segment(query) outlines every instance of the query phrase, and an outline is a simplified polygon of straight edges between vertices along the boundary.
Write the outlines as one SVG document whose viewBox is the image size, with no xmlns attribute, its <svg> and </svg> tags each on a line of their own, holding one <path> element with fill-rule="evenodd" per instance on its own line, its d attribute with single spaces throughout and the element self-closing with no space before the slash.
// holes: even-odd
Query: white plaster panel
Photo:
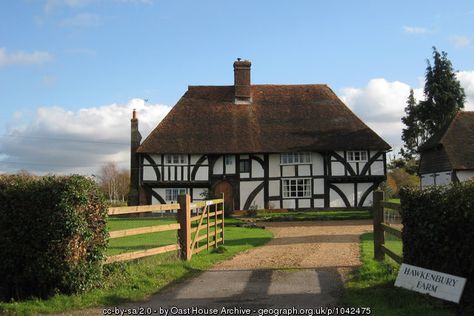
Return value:
<svg viewBox="0 0 474 316">
<path fill-rule="evenodd" d="M 335 153 L 342 157 L 343 159 L 344 155 L 344 151 L 336 151 Z"/>
<path fill-rule="evenodd" d="M 280 196 L 280 181 L 278 180 L 273 180 L 269 181 L 269 196 Z"/>
<path fill-rule="evenodd" d="M 250 194 L 258 185 L 262 183 L 262 181 L 243 181 L 245 182 L 240 182 L 240 207 L 242 210 Z M 262 191 L 263 193 L 263 188 Z"/>
<path fill-rule="evenodd" d="M 359 203 L 362 196 L 373 183 L 358 183 L 357 186 L 357 197 L 358 203 Z M 372 193 L 370 193 L 366 198 L 363 204 L 363 206 L 372 206 Z"/>
<path fill-rule="evenodd" d="M 283 175 L 282 176 L 286 177 L 291 176 L 289 177 L 295 176 L 295 166 L 293 165 L 286 165 L 282 167 L 282 171 Z"/>
<path fill-rule="evenodd" d="M 181 179 L 185 181 L 189 180 L 188 179 L 188 171 L 189 167 L 188 166 L 184 166 L 186 167 L 183 167 L 183 173 Z"/>
<path fill-rule="evenodd" d="M 281 207 L 280 201 L 269 201 L 269 203 L 268 208 L 271 209 L 280 209 Z"/>
<path fill-rule="evenodd" d="M 252 200 L 251 206 L 255 205 L 257 208 L 258 209 L 264 209 L 264 192 L 263 188 L 256 196 L 253 201 Z"/>
<path fill-rule="evenodd" d="M 215 161 L 213 169 L 213 174 L 223 174 L 223 157 L 221 156 Z"/>
<path fill-rule="evenodd" d="M 146 181 L 156 181 L 156 175 L 154 170 L 153 167 L 149 166 L 144 166 L 143 169 L 143 180 Z"/>
<path fill-rule="evenodd" d="M 314 202 L 314 207 L 316 208 L 320 207 L 324 207 L 324 199 L 314 199 L 313 204 Z"/>
<path fill-rule="evenodd" d="M 333 177 L 334 176 L 340 176 L 344 175 L 345 168 L 343 164 L 339 162 L 331 162 L 331 168 Z"/>
<path fill-rule="evenodd" d="M 371 166 L 371 175 L 384 175 L 384 168 L 383 161 L 374 161 Z"/>
<path fill-rule="evenodd" d="M 354 184 L 350 183 L 336 183 L 338 184 L 333 184 L 337 187 L 343 192 L 349 202 L 350 206 L 354 206 Z M 347 206 L 345 205 L 343 200 L 337 192 L 332 189 L 330 189 L 330 207 L 343 207 Z"/>
<path fill-rule="evenodd" d="M 195 200 L 203 200 L 203 197 L 200 195 L 204 192 L 209 189 L 203 188 L 193 188 L 193 193 L 192 198 L 193 202 Z"/>
<path fill-rule="evenodd" d="M 269 176 L 272 177 L 280 177 L 280 155 L 278 154 L 270 154 L 269 157 Z"/>
<path fill-rule="evenodd" d="M 150 154 L 149 156 L 154 160 L 156 164 L 161 164 L 161 156 L 163 155 L 157 154 Z M 146 158 L 145 161 L 147 161 Z"/>
<path fill-rule="evenodd" d="M 474 171 L 457 171 L 456 174 L 460 182 L 466 181 L 472 179 L 474 176 Z"/>
<path fill-rule="evenodd" d="M 240 173 L 240 178 L 249 178 L 250 177 L 250 173 Z"/>
<path fill-rule="evenodd" d="M 349 164 L 356 174 L 357 174 L 357 162 L 350 162 Z M 359 171 L 359 173 L 362 169 L 362 164 L 360 164 L 360 168 L 361 167 Z"/>
<path fill-rule="evenodd" d="M 198 160 L 203 156 L 201 155 L 191 155 L 191 160 L 190 164 L 196 164 Z M 207 157 L 206 157 L 202 163 L 203 164 L 208 164 Z"/>
<path fill-rule="evenodd" d="M 195 180 L 202 181 L 207 181 L 208 179 L 208 177 L 209 167 L 205 166 L 200 166 L 202 167 L 199 167 L 196 173 Z"/>
<path fill-rule="evenodd" d="M 434 178 L 433 174 L 422 174 L 421 177 L 421 186 L 422 188 L 426 188 L 426 187 L 434 185 Z"/>
<path fill-rule="evenodd" d="M 371 158 L 377 154 L 379 152 L 377 151 L 370 151 L 370 158 Z"/>
<path fill-rule="evenodd" d="M 253 178 L 258 177 L 263 177 L 264 175 L 264 170 L 260 163 L 252 159 L 251 161 L 252 167 L 251 165 L 252 176 Z"/>
<path fill-rule="evenodd" d="M 449 172 L 440 172 L 436 178 L 436 185 L 446 185 L 450 183 L 451 183 L 451 172 L 447 171 Z"/>
<path fill-rule="evenodd" d="M 324 179 L 313 179 L 313 194 L 324 194 Z"/>
<path fill-rule="evenodd" d="M 310 165 L 298 165 L 298 175 L 301 176 L 311 176 L 311 170 Z"/>
<path fill-rule="evenodd" d="M 298 207 L 301 208 L 310 208 L 311 206 L 311 200 L 309 199 L 299 199 L 298 202 Z"/>
<path fill-rule="evenodd" d="M 315 152 L 311 153 L 311 159 L 313 167 L 313 175 L 324 175 L 324 160 L 322 155 L 318 153 L 313 153 Z"/>
<path fill-rule="evenodd" d="M 294 209 L 296 208 L 296 204 L 294 199 L 287 199 L 283 200 L 283 208 L 286 209 Z"/>
</svg>

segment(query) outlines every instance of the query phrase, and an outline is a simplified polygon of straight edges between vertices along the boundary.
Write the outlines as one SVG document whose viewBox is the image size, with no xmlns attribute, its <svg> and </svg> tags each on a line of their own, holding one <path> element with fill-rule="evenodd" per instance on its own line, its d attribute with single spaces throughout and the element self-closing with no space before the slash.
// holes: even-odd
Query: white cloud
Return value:
<svg viewBox="0 0 474 316">
<path fill-rule="evenodd" d="M 427 29 L 422 27 L 408 26 L 404 26 L 401 28 L 405 31 L 403 32 L 409 33 L 422 34 L 427 32 L 428 31 Z"/>
<path fill-rule="evenodd" d="M 59 24 L 62 26 L 71 27 L 85 27 L 96 26 L 100 24 L 100 16 L 96 14 L 86 13 L 81 13 L 72 17 L 63 19 Z"/>
<path fill-rule="evenodd" d="M 390 144 L 393 148 L 395 153 L 402 146 L 401 136 L 403 125 L 400 119 L 405 115 L 404 110 L 409 93 L 410 87 L 408 84 L 397 81 L 389 82 L 384 78 L 370 80 L 366 87 L 360 88 L 349 87 L 341 89 L 340 97 L 351 109 L 358 116 L 370 127 Z M 474 111 L 474 71 L 462 71 L 457 73 L 457 77 L 465 91 L 466 96 L 465 110 Z M 415 97 L 418 101 L 423 99 L 423 83 L 421 80 L 420 87 L 414 88 Z"/>
<path fill-rule="evenodd" d="M 19 64 L 17 65 L 26 64 L 40 64 L 52 61 L 54 57 L 50 53 L 46 52 L 37 51 L 31 52 L 26 52 L 20 51 L 12 53 L 7 52 L 6 48 L 0 48 L 0 66 L 12 65 Z"/>
<path fill-rule="evenodd" d="M 450 40 L 456 48 L 462 48 L 470 45 L 471 44 L 471 40 L 469 38 L 462 36 L 455 35 L 457 36 L 451 36 Z"/>
<path fill-rule="evenodd" d="M 461 71 L 457 73 L 457 77 L 461 84 L 461 85 L 464 89 L 466 96 L 465 110 L 472 111 L 474 111 L 474 70 L 472 71 Z"/>
<path fill-rule="evenodd" d="M 390 144 L 391 146 L 396 147 L 400 146 L 401 142 L 400 136 L 402 127 L 401 118 L 404 114 L 404 108 L 406 105 L 406 101 L 409 95 L 410 85 L 398 81 L 390 82 L 382 78 L 370 80 L 365 88 L 355 88 L 351 87 L 342 89 L 340 97 L 351 109 L 358 116 L 370 127 Z M 416 100 L 422 99 L 423 93 L 421 88 L 414 89 Z"/>
<path fill-rule="evenodd" d="M 115 161 L 123 168 L 128 168 L 130 152 L 130 121 L 132 110 L 136 108 L 139 118 L 139 127 L 144 139 L 168 112 L 172 108 L 168 106 L 156 104 L 146 104 L 142 99 L 132 99 L 126 104 L 114 104 L 81 109 L 77 111 L 68 111 L 60 107 L 42 107 L 37 110 L 34 118 L 24 124 L 16 121 L 16 126 L 22 125 L 23 127 L 10 129 L 8 137 L 3 137 L 0 146 L 0 152 L 6 157 L 0 161 L 0 171 L 13 171 L 21 169 L 25 169 L 40 173 L 52 172 L 57 173 L 75 173 L 90 174 L 95 173 L 104 162 Z"/>
</svg>

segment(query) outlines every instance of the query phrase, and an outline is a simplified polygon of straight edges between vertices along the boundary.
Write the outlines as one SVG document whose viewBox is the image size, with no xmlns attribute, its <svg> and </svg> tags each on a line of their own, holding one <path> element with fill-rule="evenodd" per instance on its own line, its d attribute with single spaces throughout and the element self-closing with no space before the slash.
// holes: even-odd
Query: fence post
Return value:
<svg viewBox="0 0 474 316">
<path fill-rule="evenodd" d="M 381 225 L 383 223 L 383 219 L 384 209 L 382 205 L 383 197 L 383 191 L 374 191 L 373 196 L 373 214 L 374 248 L 374 258 L 377 260 L 384 260 L 385 256 L 382 247 L 384 243 L 384 232 Z"/>
<path fill-rule="evenodd" d="M 180 204 L 180 208 L 178 211 L 178 221 L 181 227 L 178 231 L 178 235 L 180 247 L 180 256 L 182 260 L 190 260 L 192 255 L 191 244 L 191 221 L 190 219 L 191 215 L 191 211 L 190 207 L 191 201 L 189 193 L 184 195 L 178 195 L 178 203 Z"/>
</svg>

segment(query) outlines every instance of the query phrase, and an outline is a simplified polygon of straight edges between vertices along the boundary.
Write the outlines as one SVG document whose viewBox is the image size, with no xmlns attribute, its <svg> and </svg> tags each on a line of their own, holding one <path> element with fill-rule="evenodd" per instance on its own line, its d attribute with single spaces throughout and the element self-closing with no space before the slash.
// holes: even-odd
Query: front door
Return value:
<svg viewBox="0 0 474 316">
<path fill-rule="evenodd" d="M 215 185 L 213 192 L 216 197 L 219 198 L 221 197 L 222 193 L 224 193 L 225 205 L 225 209 L 227 212 L 235 210 L 234 209 L 234 199 L 233 188 L 231 184 L 227 181 L 226 180 L 222 180 Z"/>
</svg>

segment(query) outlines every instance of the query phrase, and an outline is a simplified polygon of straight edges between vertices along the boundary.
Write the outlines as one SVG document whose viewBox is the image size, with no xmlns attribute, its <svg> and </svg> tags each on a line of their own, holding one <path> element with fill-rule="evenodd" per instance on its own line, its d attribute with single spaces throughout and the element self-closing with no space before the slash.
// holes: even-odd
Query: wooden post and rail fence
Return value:
<svg viewBox="0 0 474 316">
<path fill-rule="evenodd" d="M 384 222 L 384 208 L 386 208 L 400 212 L 401 208 L 399 203 L 388 202 L 384 201 L 383 192 L 381 191 L 375 191 L 373 194 L 374 198 L 373 207 L 374 214 L 373 215 L 374 237 L 374 256 L 376 260 L 384 260 L 386 254 L 388 256 L 398 263 L 401 264 L 403 260 L 402 256 L 397 254 L 385 246 L 385 233 L 393 235 L 401 239 L 402 237 L 402 232 L 400 229 L 390 226 Z"/>
<path fill-rule="evenodd" d="M 177 231 L 177 242 L 174 244 L 110 256 L 106 259 L 106 263 L 125 261 L 154 255 L 167 252 L 179 250 L 181 259 L 186 260 L 190 260 L 192 255 L 224 243 L 224 195 L 219 199 L 191 202 L 191 197 L 187 194 L 178 196 L 178 203 L 153 205 L 121 207 L 115 207 L 109 208 L 108 215 L 134 214 L 140 213 L 170 211 L 177 210 L 178 223 L 172 224 L 151 226 L 114 231 L 110 232 L 109 237 L 111 239 L 142 234 L 169 231 Z"/>
</svg>

